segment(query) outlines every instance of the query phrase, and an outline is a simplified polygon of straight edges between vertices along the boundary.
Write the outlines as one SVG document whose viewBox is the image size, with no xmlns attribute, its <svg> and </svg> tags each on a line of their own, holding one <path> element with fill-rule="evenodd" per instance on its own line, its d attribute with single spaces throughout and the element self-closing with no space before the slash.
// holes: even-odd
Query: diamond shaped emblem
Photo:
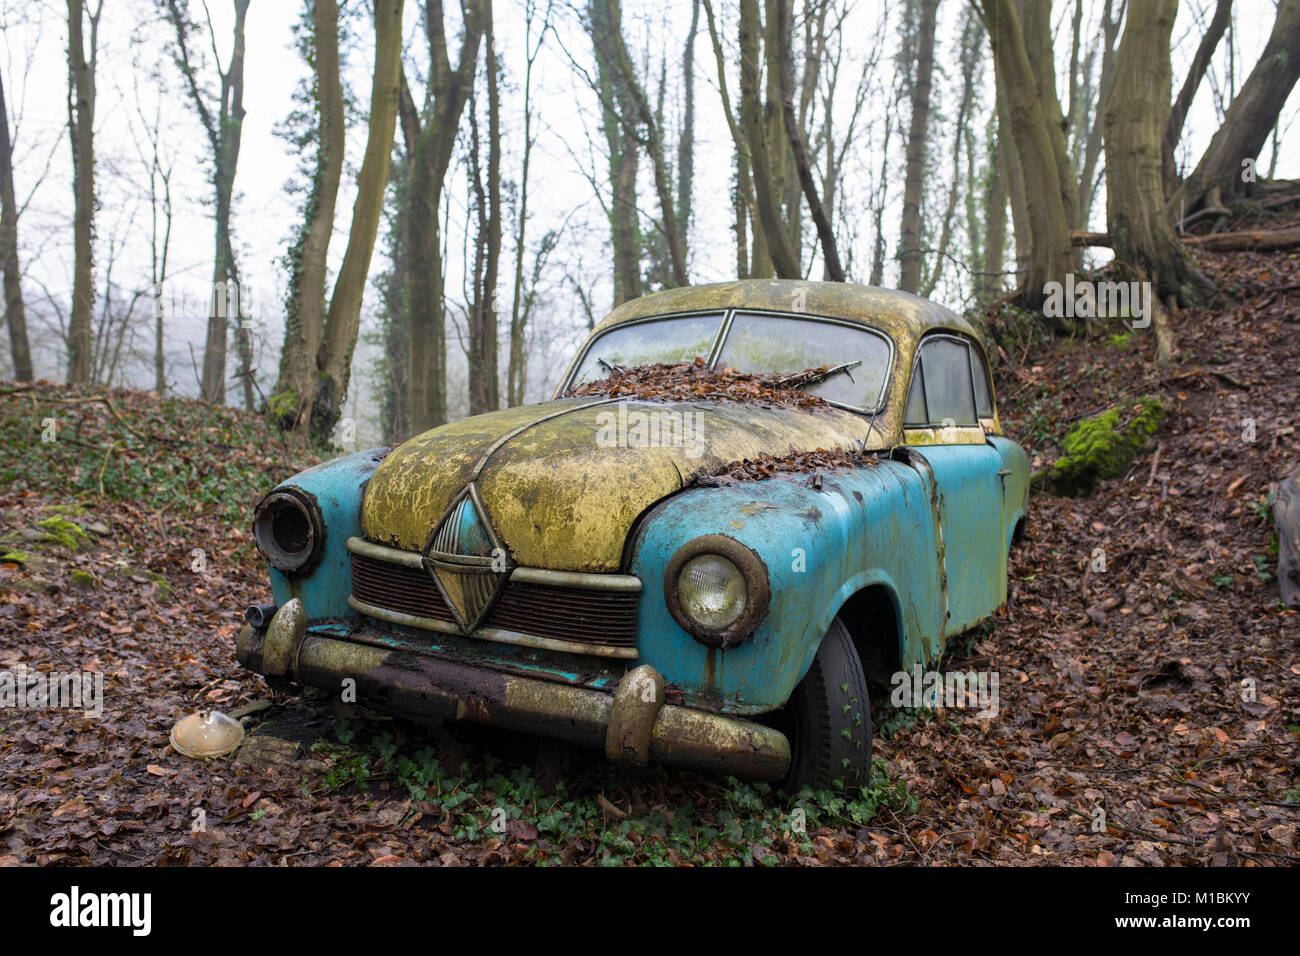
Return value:
<svg viewBox="0 0 1300 956">
<path fill-rule="evenodd" d="M 464 634 L 470 633 L 480 625 L 497 599 L 508 580 L 513 566 L 490 522 L 475 485 L 471 482 L 451 503 L 430 536 L 422 553 L 422 562 L 434 581 Z"/>
</svg>

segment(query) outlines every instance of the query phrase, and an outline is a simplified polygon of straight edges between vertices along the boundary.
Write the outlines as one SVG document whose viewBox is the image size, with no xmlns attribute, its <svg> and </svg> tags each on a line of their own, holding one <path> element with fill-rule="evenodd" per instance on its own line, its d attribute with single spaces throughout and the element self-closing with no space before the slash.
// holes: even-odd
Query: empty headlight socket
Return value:
<svg viewBox="0 0 1300 956">
<path fill-rule="evenodd" d="M 260 500 L 254 509 L 252 532 L 258 547 L 272 567 L 290 576 L 299 577 L 308 575 L 319 562 L 323 550 L 325 531 L 318 503 L 314 495 L 292 486 L 284 486 L 272 490 Z M 303 540 L 303 547 L 293 551 L 288 550 L 280 539 L 282 535 L 300 536 Z"/>
</svg>

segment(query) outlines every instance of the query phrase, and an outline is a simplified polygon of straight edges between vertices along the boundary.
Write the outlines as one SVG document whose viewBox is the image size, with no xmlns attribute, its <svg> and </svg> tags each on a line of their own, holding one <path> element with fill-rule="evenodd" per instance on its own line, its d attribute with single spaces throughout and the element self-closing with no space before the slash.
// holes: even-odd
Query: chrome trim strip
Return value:
<svg viewBox="0 0 1300 956">
<path fill-rule="evenodd" d="M 632 575 L 605 573 L 561 571 L 547 569 L 526 567 L 514 567 L 510 580 L 522 583 L 594 590 L 602 590 L 620 592 L 641 592 L 642 580 Z M 350 552 L 385 562 L 412 568 L 423 568 L 421 554 L 383 546 L 357 537 L 351 537 L 345 542 Z"/>
<path fill-rule="evenodd" d="M 494 642 L 536 649 L 610 658 L 631 660 L 639 658 L 639 651 L 635 648 L 595 644 L 541 637 L 495 628 L 483 627 L 468 635 L 474 638 Z M 348 600 L 350 606 L 361 614 L 391 623 L 454 635 L 460 635 L 459 628 L 454 624 L 436 619 L 393 611 L 362 602 L 350 594 Z"/>
<path fill-rule="evenodd" d="M 510 580 L 523 583 L 593 590 L 636 593 L 642 591 L 642 581 L 633 575 L 606 573 L 560 571 L 547 569 L 526 567 L 515 567 Z"/>
<path fill-rule="evenodd" d="M 418 552 L 411 552 L 387 547 L 370 542 L 358 537 L 349 537 L 346 543 L 347 548 L 350 552 L 395 564 L 418 569 L 423 569 L 422 555 Z"/>
</svg>

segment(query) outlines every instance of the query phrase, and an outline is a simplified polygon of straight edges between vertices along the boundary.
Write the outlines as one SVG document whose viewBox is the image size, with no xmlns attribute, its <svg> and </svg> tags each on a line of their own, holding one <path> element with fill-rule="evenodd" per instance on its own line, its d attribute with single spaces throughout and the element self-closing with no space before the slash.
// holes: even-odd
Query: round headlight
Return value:
<svg viewBox="0 0 1300 956">
<path fill-rule="evenodd" d="M 702 643 L 724 649 L 738 645 L 755 631 L 766 613 L 770 594 L 767 568 L 757 554 L 734 539 L 723 535 L 707 535 L 690 541 L 679 549 L 670 561 L 665 574 L 665 593 L 669 611 L 682 628 Z"/>
<path fill-rule="evenodd" d="M 309 565 L 319 553 L 323 535 L 319 513 L 314 503 L 292 489 L 271 491 L 255 508 L 253 530 L 257 545 L 271 565 L 276 569 L 287 572 L 300 571 Z"/>
<path fill-rule="evenodd" d="M 678 576 L 678 600 L 684 614 L 700 626 L 712 630 L 720 630 L 730 625 L 743 613 L 745 606 L 745 585 L 743 575 L 733 563 L 720 555 L 706 554 L 692 559 L 684 564 Z"/>
</svg>

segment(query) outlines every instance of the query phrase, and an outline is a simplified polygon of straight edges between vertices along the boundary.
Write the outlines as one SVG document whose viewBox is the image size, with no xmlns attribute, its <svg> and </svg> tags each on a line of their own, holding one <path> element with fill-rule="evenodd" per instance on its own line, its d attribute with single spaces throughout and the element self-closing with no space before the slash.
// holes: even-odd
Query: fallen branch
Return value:
<svg viewBox="0 0 1300 956">
<path fill-rule="evenodd" d="M 1250 230 L 1220 233 L 1211 235 L 1182 237 L 1185 244 L 1210 251 L 1280 251 L 1300 247 L 1300 226 L 1273 230 Z"/>
<path fill-rule="evenodd" d="M 1072 246 L 1085 247 L 1111 247 L 1112 243 L 1108 233 L 1102 232 L 1091 232 L 1080 230 L 1071 230 L 1070 237 Z"/>
</svg>

